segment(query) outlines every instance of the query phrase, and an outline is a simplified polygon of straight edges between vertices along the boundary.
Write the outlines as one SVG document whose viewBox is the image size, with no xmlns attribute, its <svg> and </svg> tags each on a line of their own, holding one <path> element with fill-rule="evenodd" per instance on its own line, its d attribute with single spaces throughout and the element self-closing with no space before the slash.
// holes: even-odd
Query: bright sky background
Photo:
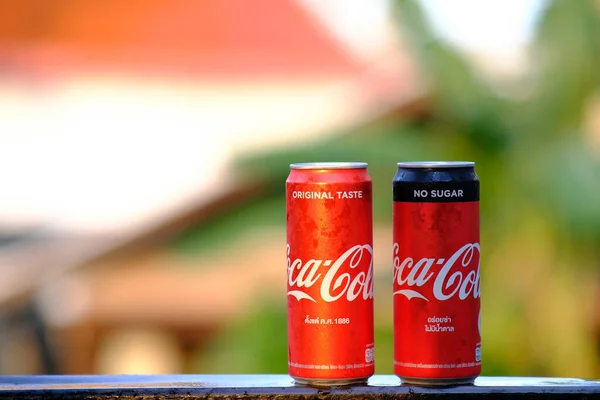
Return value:
<svg viewBox="0 0 600 400">
<path fill-rule="evenodd" d="M 546 4 L 546 0 L 497 0 L 493 1 L 475 0 L 420 0 L 441 37 L 461 47 L 470 52 L 498 52 L 502 53 L 511 52 L 529 41 L 535 28 L 535 24 L 540 12 Z"/>
<path fill-rule="evenodd" d="M 524 63 L 526 46 L 531 39 L 540 14 L 548 0 L 419 0 L 424 8 L 430 21 L 441 39 L 446 41 L 474 57 L 481 66 L 495 73 L 518 73 Z M 302 3 L 310 7 L 343 42 L 357 55 L 377 60 L 377 54 L 385 54 L 390 31 L 389 21 L 395 0 L 298 0 Z"/>
</svg>

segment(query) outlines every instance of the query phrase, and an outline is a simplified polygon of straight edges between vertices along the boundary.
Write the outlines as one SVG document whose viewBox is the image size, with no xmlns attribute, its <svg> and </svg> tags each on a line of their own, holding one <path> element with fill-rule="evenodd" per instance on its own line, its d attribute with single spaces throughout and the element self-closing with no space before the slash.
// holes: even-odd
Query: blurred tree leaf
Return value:
<svg viewBox="0 0 600 400">
<path fill-rule="evenodd" d="M 597 248 L 600 238 L 600 161 L 598 157 L 579 135 L 573 134 L 572 137 L 540 144 L 536 151 L 536 156 L 525 162 L 523 166 L 523 172 L 529 176 L 528 182 L 535 182 L 535 184 L 523 185 L 523 189 L 532 203 L 543 205 L 558 227 L 569 238 L 571 243 L 577 242 L 581 245 L 587 244 L 588 250 Z"/>
<path fill-rule="evenodd" d="M 577 132 L 582 122 L 583 111 L 587 103 L 600 86 L 600 14 L 597 4 L 592 0 L 555 0 L 550 2 L 539 23 L 533 47 L 535 63 L 538 67 L 536 75 L 537 86 L 532 98 L 531 128 L 538 138 L 545 138 Z"/>
<path fill-rule="evenodd" d="M 407 38 L 409 45 L 425 73 L 425 78 L 431 85 L 431 95 L 433 112 L 436 118 L 443 123 L 453 125 L 469 139 L 473 152 L 488 156 L 502 153 L 509 146 L 512 136 L 506 125 L 504 117 L 505 104 L 478 75 L 464 58 L 449 46 L 437 38 L 429 24 L 417 0 L 397 0 L 395 10 L 400 29 Z"/>
</svg>

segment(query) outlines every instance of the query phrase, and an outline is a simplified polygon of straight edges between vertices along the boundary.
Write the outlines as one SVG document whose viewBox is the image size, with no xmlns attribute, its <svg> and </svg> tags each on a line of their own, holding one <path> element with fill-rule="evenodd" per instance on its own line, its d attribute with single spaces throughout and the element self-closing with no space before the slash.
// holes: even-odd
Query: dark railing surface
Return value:
<svg viewBox="0 0 600 400">
<path fill-rule="evenodd" d="M 382 399 L 395 398 L 418 399 L 468 399 L 472 398 L 499 399 L 585 399 L 600 398 L 600 381 L 559 378 L 479 377 L 473 385 L 444 388 L 426 388 L 401 385 L 398 377 L 387 375 L 376 375 L 365 385 L 346 388 L 314 388 L 295 385 L 290 377 L 285 375 L 142 375 L 105 376 L 51 375 L 33 376 L 0 376 L 0 399 L 25 399 L 58 398 L 73 399 L 180 399 L 213 398 L 260 399 L 274 398 L 281 399 Z"/>
</svg>

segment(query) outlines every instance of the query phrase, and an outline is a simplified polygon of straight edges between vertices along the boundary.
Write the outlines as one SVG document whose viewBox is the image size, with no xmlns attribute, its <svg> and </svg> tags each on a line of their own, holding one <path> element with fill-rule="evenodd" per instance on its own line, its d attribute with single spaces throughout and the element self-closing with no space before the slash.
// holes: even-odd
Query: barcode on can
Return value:
<svg viewBox="0 0 600 400">
<path fill-rule="evenodd" d="M 365 351 L 365 362 L 370 363 L 374 361 L 374 348 L 367 348 Z"/>
</svg>

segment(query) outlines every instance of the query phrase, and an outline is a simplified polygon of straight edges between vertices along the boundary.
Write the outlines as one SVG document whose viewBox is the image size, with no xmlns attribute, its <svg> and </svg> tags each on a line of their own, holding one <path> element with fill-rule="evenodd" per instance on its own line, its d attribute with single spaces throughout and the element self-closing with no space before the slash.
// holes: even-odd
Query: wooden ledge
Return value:
<svg viewBox="0 0 600 400">
<path fill-rule="evenodd" d="M 261 399 L 275 398 L 280 399 L 359 399 L 415 398 L 422 399 L 463 399 L 480 398 L 484 395 L 486 399 L 537 399 L 558 398 L 563 399 L 600 398 L 600 382 L 578 379 L 553 378 L 493 377 L 481 377 L 477 379 L 475 385 L 446 388 L 426 388 L 400 385 L 397 377 L 389 375 L 376 375 L 370 379 L 368 385 L 344 388 L 319 389 L 294 385 L 291 378 L 286 375 L 213 375 L 83 376 L 64 375 L 50 376 L 0 376 L 0 398 L 25 399 L 57 398 L 74 399 L 107 399 L 111 398 L 136 399 L 246 398 Z"/>
</svg>

